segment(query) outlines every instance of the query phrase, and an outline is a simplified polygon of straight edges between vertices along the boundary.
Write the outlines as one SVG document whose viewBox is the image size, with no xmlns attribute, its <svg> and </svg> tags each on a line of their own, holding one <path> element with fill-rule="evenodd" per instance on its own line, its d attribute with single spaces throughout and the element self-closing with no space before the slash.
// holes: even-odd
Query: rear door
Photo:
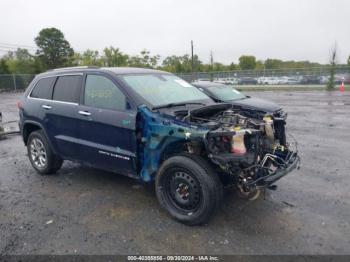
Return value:
<svg viewBox="0 0 350 262">
<path fill-rule="evenodd" d="M 78 111 L 80 139 L 80 153 L 82 158 L 89 163 L 97 167 L 117 172 L 130 176 L 136 176 L 136 137 L 135 133 L 136 117 L 136 111 L 131 110 L 128 101 L 127 97 L 122 91 L 111 76 L 100 73 L 89 73 L 85 75 L 85 83 L 82 95 L 81 104 Z"/>
<path fill-rule="evenodd" d="M 78 159 L 79 145 L 79 138 L 78 140 L 79 133 L 78 124 L 76 120 L 78 115 L 78 106 L 82 84 L 83 75 L 82 73 L 75 74 L 58 75 L 53 90 L 52 101 L 43 104 L 43 108 L 46 112 L 44 122 L 45 129 L 46 129 L 51 141 L 55 144 L 55 147 L 59 154 L 61 156 L 65 159 L 69 159 L 74 160 Z"/>
</svg>

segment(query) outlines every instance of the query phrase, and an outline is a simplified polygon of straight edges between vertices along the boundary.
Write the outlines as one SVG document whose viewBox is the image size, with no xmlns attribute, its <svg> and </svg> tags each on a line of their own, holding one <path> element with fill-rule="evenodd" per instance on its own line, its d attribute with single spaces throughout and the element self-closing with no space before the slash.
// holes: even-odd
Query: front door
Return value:
<svg viewBox="0 0 350 262">
<path fill-rule="evenodd" d="M 128 110 L 128 105 L 127 98 L 112 79 L 105 75 L 104 74 L 87 74 L 85 80 L 85 89 L 84 87 L 82 102 L 78 109 L 80 145 L 80 158 L 90 164 L 97 167 L 117 172 L 129 176 L 136 176 L 136 137 L 135 133 L 136 127 L 136 111 Z"/>
</svg>

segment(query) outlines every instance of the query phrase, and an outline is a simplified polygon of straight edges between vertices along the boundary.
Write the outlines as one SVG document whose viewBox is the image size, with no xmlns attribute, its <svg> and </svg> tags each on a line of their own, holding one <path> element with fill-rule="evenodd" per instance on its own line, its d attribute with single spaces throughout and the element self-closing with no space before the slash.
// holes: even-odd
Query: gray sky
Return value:
<svg viewBox="0 0 350 262">
<path fill-rule="evenodd" d="M 350 22 L 349 18 L 350 0 L 211 0 L 190 1 L 180 0 L 76 0 L 31 0 L 1 0 L 0 43 L 34 46 L 34 38 L 43 27 L 56 27 L 62 31 L 75 50 L 81 51 L 87 48 L 101 50 L 106 46 L 114 46 L 129 54 L 136 54 L 144 48 L 163 57 L 174 54 L 179 55 L 190 52 L 190 39 L 194 40 L 196 54 L 205 62 L 209 62 L 209 54 L 212 49 L 215 61 L 226 63 L 237 62 L 240 55 L 245 54 L 255 55 L 257 59 L 276 58 L 287 60 L 307 60 L 324 63 L 328 61 L 331 47 L 336 41 L 339 53 L 338 60 L 344 63 L 350 52 Z"/>
</svg>

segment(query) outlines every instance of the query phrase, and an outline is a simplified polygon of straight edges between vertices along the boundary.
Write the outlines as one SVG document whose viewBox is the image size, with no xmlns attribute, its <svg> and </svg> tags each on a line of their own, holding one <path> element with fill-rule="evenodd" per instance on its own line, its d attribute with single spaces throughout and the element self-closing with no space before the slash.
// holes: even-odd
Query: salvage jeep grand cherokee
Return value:
<svg viewBox="0 0 350 262">
<path fill-rule="evenodd" d="M 157 198 L 162 206 L 177 220 L 190 225 L 203 224 L 219 206 L 222 200 L 223 186 L 234 187 L 241 195 L 251 199 L 256 198 L 262 188 L 273 187 L 273 183 L 295 168 L 300 160 L 296 151 L 290 147 L 295 144 L 289 144 L 276 138 L 274 127 L 274 115 L 268 115 L 256 119 L 244 116 L 244 112 L 234 109 L 230 103 L 216 103 L 205 94 L 185 81 L 169 73 L 155 70 L 132 68 L 112 68 L 79 67 L 54 70 L 38 75 L 29 86 L 19 104 L 20 112 L 20 127 L 24 142 L 27 146 L 29 159 L 34 168 L 41 174 L 52 174 L 61 167 L 63 160 L 73 160 L 103 169 L 119 173 L 147 182 L 155 181 Z"/>
</svg>

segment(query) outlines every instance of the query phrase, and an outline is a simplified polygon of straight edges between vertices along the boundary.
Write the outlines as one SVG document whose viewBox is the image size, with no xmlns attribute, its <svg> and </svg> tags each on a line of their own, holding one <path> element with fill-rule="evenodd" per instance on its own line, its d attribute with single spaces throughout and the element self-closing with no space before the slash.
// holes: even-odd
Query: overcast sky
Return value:
<svg viewBox="0 0 350 262">
<path fill-rule="evenodd" d="M 209 62 L 210 49 L 213 51 L 214 61 L 226 63 L 237 62 L 240 55 L 244 54 L 255 55 L 257 59 L 276 58 L 287 60 L 307 60 L 324 63 L 328 62 L 331 47 L 336 41 L 339 53 L 338 60 L 344 63 L 350 52 L 350 0 L 203 0 L 198 1 L 172 0 L 58 0 L 54 1 L 40 0 L 2 0 L 0 10 L 0 44 L 15 44 L 24 46 L 35 46 L 33 39 L 43 27 L 55 27 L 60 29 L 75 50 L 81 51 L 87 48 L 101 50 L 106 46 L 114 46 L 129 54 L 136 54 L 145 48 L 164 57 L 172 54 L 179 55 L 190 52 L 190 40 L 193 39 L 196 53 L 202 61 Z"/>
</svg>

